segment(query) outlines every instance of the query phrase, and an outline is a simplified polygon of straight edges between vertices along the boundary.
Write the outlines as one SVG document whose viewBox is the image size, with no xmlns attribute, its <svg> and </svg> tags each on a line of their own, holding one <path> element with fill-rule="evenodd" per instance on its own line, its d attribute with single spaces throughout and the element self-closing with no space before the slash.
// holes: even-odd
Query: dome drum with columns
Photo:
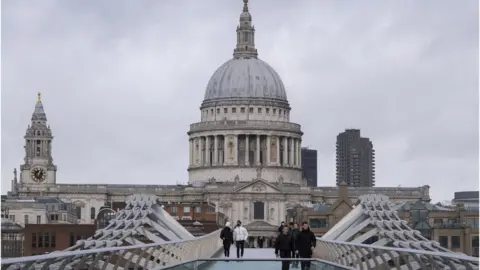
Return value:
<svg viewBox="0 0 480 270">
<path fill-rule="evenodd" d="M 237 44 L 234 50 L 233 59 L 229 60 L 216 70 L 207 85 L 204 100 L 200 108 L 201 112 L 201 122 L 192 124 L 188 133 L 190 142 L 189 177 L 190 182 L 206 181 L 214 176 L 218 182 L 249 181 L 253 179 L 261 178 L 269 182 L 282 182 L 294 184 L 301 184 L 301 138 L 302 134 L 300 125 L 290 122 L 290 109 L 284 85 L 278 73 L 264 61 L 260 60 L 254 42 L 254 36 L 255 30 L 252 24 L 252 17 L 248 9 L 248 1 L 245 0 L 243 10 L 237 30 Z"/>
</svg>

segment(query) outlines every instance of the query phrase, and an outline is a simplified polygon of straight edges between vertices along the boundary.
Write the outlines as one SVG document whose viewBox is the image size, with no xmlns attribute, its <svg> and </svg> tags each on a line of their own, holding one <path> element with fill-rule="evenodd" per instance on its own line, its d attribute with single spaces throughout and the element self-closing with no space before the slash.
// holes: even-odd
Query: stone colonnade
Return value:
<svg viewBox="0 0 480 270">
<path fill-rule="evenodd" d="M 189 144 L 189 167 L 231 166 L 279 166 L 301 168 L 301 138 L 285 136 L 276 136 L 252 134 L 244 134 L 240 135 L 218 135 L 190 137 Z"/>
</svg>

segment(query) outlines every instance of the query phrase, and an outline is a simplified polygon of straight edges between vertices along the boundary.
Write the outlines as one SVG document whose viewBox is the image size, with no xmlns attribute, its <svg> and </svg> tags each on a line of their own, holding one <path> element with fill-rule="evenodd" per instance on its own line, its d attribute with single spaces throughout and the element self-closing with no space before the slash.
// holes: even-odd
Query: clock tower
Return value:
<svg viewBox="0 0 480 270">
<path fill-rule="evenodd" d="M 49 125 L 47 125 L 47 119 L 41 99 L 41 93 L 38 93 L 34 111 L 31 119 L 31 123 L 28 127 L 24 137 L 25 141 L 25 152 L 24 163 L 20 167 L 20 181 L 19 186 L 20 192 L 26 189 L 29 191 L 47 191 L 56 184 L 56 175 L 57 167 L 54 165 L 52 155 L 52 144 L 53 136 Z"/>
</svg>

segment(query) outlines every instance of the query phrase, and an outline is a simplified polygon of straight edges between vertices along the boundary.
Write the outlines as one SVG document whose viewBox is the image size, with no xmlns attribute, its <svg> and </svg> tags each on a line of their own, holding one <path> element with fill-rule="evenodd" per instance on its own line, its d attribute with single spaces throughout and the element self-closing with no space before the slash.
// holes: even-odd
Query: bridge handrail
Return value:
<svg viewBox="0 0 480 270">
<path fill-rule="evenodd" d="M 473 263 L 478 264 L 479 261 L 478 258 L 466 255 L 462 253 L 448 252 L 436 252 L 414 249 L 408 249 L 404 248 L 390 247 L 371 245 L 363 244 L 359 243 L 345 242 L 333 240 L 326 240 L 316 236 L 317 242 L 321 242 L 334 244 L 341 245 L 346 245 L 369 249 L 373 249 L 389 251 L 393 251 L 401 253 L 415 253 L 420 255 L 435 256 L 440 256 L 453 259 L 464 260 L 470 261 Z"/>
<path fill-rule="evenodd" d="M 478 258 L 472 257 L 465 254 L 448 251 L 434 251 L 419 249 L 424 247 L 422 242 L 415 242 L 411 248 L 397 247 L 388 247 L 381 245 L 371 245 L 333 240 L 328 240 L 317 237 L 317 247 L 314 251 L 315 257 L 338 263 L 345 266 L 352 266 L 358 269 L 387 269 L 394 266 L 397 269 L 458 269 L 479 270 Z M 434 247 L 439 244 L 433 241 Z M 384 239 L 379 242 L 385 244 Z"/>
<path fill-rule="evenodd" d="M 92 249 L 72 251 L 56 251 L 46 254 L 41 255 L 27 256 L 15 258 L 1 259 L 1 265 L 5 265 L 20 264 L 29 262 L 34 261 L 41 261 L 73 256 L 95 254 L 107 252 L 111 252 L 128 250 L 133 249 L 141 249 L 160 246 L 164 245 L 168 245 L 193 241 L 197 241 L 200 239 L 207 238 L 214 235 L 219 233 L 222 229 L 218 229 L 218 230 L 202 236 L 196 237 L 191 240 L 182 240 L 168 241 L 161 243 L 153 243 L 136 245 L 132 245 L 116 247 L 111 247 Z"/>
</svg>

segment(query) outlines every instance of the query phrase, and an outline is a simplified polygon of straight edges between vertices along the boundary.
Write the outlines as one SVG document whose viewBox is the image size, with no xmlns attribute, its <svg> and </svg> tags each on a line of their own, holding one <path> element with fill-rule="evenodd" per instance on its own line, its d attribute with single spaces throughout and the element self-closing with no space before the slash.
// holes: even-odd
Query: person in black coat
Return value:
<svg viewBox="0 0 480 270">
<path fill-rule="evenodd" d="M 314 234 L 310 229 L 307 222 L 303 222 L 302 226 L 302 230 L 298 233 L 295 243 L 295 247 L 298 252 L 300 258 L 312 258 L 314 248 L 316 247 L 316 238 Z M 301 268 L 302 270 L 306 270 L 310 269 L 310 262 L 308 261 L 302 261 L 301 264 Z"/>
<path fill-rule="evenodd" d="M 289 230 L 289 234 L 294 242 L 295 247 L 296 246 L 296 242 L 299 232 L 298 224 L 292 222 L 291 225 L 291 229 Z M 299 258 L 299 256 L 298 252 L 294 251 L 292 251 L 292 258 Z M 297 262 L 296 260 L 292 262 L 292 267 L 294 268 L 298 268 L 298 260 Z"/>
<path fill-rule="evenodd" d="M 223 240 L 224 254 L 225 257 L 229 257 L 230 253 L 230 247 L 233 243 L 234 242 L 233 237 L 233 231 L 230 227 L 230 222 L 227 221 L 224 228 L 222 230 L 220 234 L 220 238 Z"/>
<path fill-rule="evenodd" d="M 276 256 L 280 256 L 280 258 L 291 258 L 291 254 L 295 249 L 295 243 L 289 234 L 289 229 L 286 225 L 283 229 L 282 233 L 277 237 L 275 244 L 275 254 Z M 282 270 L 289 270 L 290 268 L 290 263 L 292 263 L 288 260 L 284 260 L 286 261 L 282 261 Z"/>
<path fill-rule="evenodd" d="M 280 235 L 283 231 L 284 226 L 285 228 L 285 223 L 283 222 L 281 222 L 281 224 L 278 229 L 278 233 L 279 231 Z"/>
<path fill-rule="evenodd" d="M 263 245 L 265 240 L 263 236 L 259 236 L 261 237 L 258 237 L 257 242 L 259 248 L 263 248 Z"/>
</svg>

